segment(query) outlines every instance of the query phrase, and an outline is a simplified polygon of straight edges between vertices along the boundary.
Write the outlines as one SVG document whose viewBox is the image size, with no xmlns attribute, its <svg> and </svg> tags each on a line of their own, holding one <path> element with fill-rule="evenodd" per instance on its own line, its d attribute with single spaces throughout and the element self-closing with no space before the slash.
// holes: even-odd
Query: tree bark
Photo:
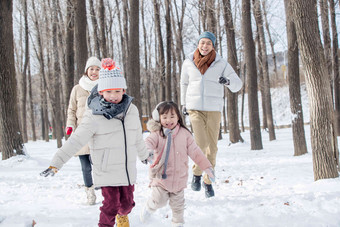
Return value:
<svg viewBox="0 0 340 227">
<path fill-rule="evenodd" d="M 166 47 L 167 45 L 166 53 L 167 57 L 166 62 L 166 96 L 165 100 L 172 100 L 172 94 L 171 92 L 172 90 L 171 82 L 172 83 L 171 77 L 172 79 L 171 70 L 171 54 L 172 44 L 171 46 L 172 38 L 171 24 L 170 5 L 170 0 L 165 0 L 166 16 L 165 14 L 166 28 Z"/>
<path fill-rule="evenodd" d="M 259 150 L 263 149 L 261 134 L 260 126 L 259 113 L 258 103 L 257 84 L 257 79 L 255 53 L 255 49 L 254 42 L 252 36 L 250 5 L 250 0 L 242 0 L 242 32 L 244 48 L 246 68 L 247 74 L 246 73 L 248 88 L 248 102 L 249 118 L 250 134 L 251 146 L 251 150 Z"/>
<path fill-rule="evenodd" d="M 262 64 L 263 73 L 264 91 L 264 97 L 266 113 L 267 118 L 266 118 L 269 134 L 269 140 L 271 141 L 276 139 L 273 119 L 272 108 L 271 100 L 270 85 L 267 56 L 266 49 L 266 44 L 263 23 L 262 12 L 261 7 L 260 0 L 253 0 L 254 9 L 255 15 L 254 15 L 256 22 L 258 28 L 259 40 L 261 46 Z"/>
<path fill-rule="evenodd" d="M 330 84 L 328 79 L 325 59 L 320 36 L 320 32 L 318 27 L 317 6 L 316 0 L 296 0 L 291 2 L 291 7 L 295 24 L 299 48 L 301 51 L 301 58 L 306 70 L 306 83 L 309 100 L 310 113 L 311 131 L 311 141 L 313 156 L 313 167 L 315 180 L 338 177 L 337 166 L 335 155 L 337 151 L 336 147 L 337 141 L 334 135 L 335 131 Z"/>
<path fill-rule="evenodd" d="M 24 51 L 25 53 L 23 71 L 21 72 L 19 82 L 19 91 L 20 109 L 20 113 L 21 131 L 23 138 L 24 143 L 28 143 L 27 130 L 27 104 L 26 106 L 27 100 L 27 71 L 29 60 L 29 49 L 28 28 L 28 21 L 27 14 L 28 16 L 27 7 L 27 2 L 23 0 L 22 5 L 23 3 L 24 23 L 24 33 L 25 49 Z"/>
<path fill-rule="evenodd" d="M 239 67 L 237 55 L 235 36 L 235 29 L 231 9 L 231 5 L 230 0 L 223 0 L 223 5 L 224 5 L 223 9 L 224 11 L 223 15 L 224 17 L 225 27 L 227 39 L 228 62 L 239 76 Z M 238 115 L 238 93 L 233 93 L 228 89 L 226 89 L 227 97 L 227 112 L 229 132 L 229 139 L 231 143 L 236 143 L 243 140 L 240 133 Z"/>
<path fill-rule="evenodd" d="M 300 82 L 298 45 L 297 40 L 295 26 L 294 22 L 292 20 L 292 13 L 288 3 L 292 0 L 284 0 L 285 5 L 287 34 L 288 48 L 288 77 L 289 87 L 290 105 L 292 116 L 292 127 L 294 150 L 294 156 L 299 156 L 307 153 L 307 147 L 306 143 L 304 127 L 303 112 L 301 100 Z"/>
<path fill-rule="evenodd" d="M 157 33 L 158 50 L 159 54 L 160 73 L 161 81 L 160 85 L 161 89 L 161 100 L 166 100 L 166 96 L 165 79 L 165 63 L 164 48 L 161 30 L 160 19 L 160 5 L 158 1 L 159 0 L 153 0 L 154 6 L 155 25 Z"/>
<path fill-rule="evenodd" d="M 76 0 L 75 3 L 75 50 L 77 50 L 75 55 L 76 59 L 76 74 L 74 78 L 74 84 L 77 84 L 79 80 L 84 73 L 84 70 L 88 56 L 88 52 L 86 36 L 86 28 L 87 24 L 86 13 L 86 1 L 84 0 Z"/>
<path fill-rule="evenodd" d="M 9 100 L 17 100 L 17 88 L 15 76 L 14 58 L 13 29 L 13 21 L 12 17 L 13 7 L 13 2 L 10 0 L 2 0 L 0 3 L 0 54 L 0 93 L 1 97 L 0 102 L 0 150 L 2 153 L 2 160 L 5 160 L 15 155 L 25 155 L 22 135 L 20 131 L 18 110 L 16 104 Z"/>
<path fill-rule="evenodd" d="M 130 4 L 129 37 L 130 37 L 129 42 L 129 53 L 134 53 L 129 55 L 128 64 L 128 70 L 130 73 L 128 77 L 129 82 L 129 92 L 134 98 L 134 102 L 139 110 L 141 110 L 141 106 L 140 83 L 140 73 L 139 50 L 139 1 L 129 0 Z M 142 111 L 139 115 L 142 116 Z"/>
<path fill-rule="evenodd" d="M 65 85 L 66 83 L 65 89 L 66 87 L 65 94 L 65 102 L 66 108 L 67 108 L 69 101 L 71 91 L 74 85 L 74 59 L 75 55 L 74 50 L 74 10 L 73 1 L 71 0 L 67 0 L 67 9 L 66 38 L 65 59 L 66 66 L 65 64 L 66 70 L 66 76 Z"/>
<path fill-rule="evenodd" d="M 101 56 L 104 58 L 108 56 L 108 52 L 106 43 L 106 39 L 105 32 L 106 34 L 105 19 L 105 11 L 104 2 L 103 0 L 99 0 L 99 15 L 100 33 L 100 44 L 102 55 L 98 56 L 100 57 Z"/>
<path fill-rule="evenodd" d="M 100 60 L 101 56 L 100 49 L 100 45 L 99 43 L 100 41 L 98 33 L 98 25 L 97 18 L 94 6 L 93 0 L 89 0 L 90 15 L 92 23 L 93 35 L 93 39 L 95 46 L 95 53 L 94 55 L 98 57 Z"/>
<path fill-rule="evenodd" d="M 332 54 L 333 74 L 334 92 L 335 116 L 336 135 L 339 136 L 340 134 L 340 85 L 339 68 L 338 47 L 338 37 L 336 23 L 336 18 L 334 0 L 329 0 L 330 6 L 331 21 L 332 37 L 332 45 L 333 43 Z"/>
</svg>

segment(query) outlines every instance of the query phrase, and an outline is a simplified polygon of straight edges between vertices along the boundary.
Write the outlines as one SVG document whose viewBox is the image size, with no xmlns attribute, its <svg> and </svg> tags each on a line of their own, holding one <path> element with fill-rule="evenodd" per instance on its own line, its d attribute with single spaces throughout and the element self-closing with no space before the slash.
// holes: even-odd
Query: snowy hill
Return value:
<svg viewBox="0 0 340 227">
<path fill-rule="evenodd" d="M 185 192 L 186 205 L 185 214 L 186 227 L 204 227 L 208 226 L 225 227 L 284 227 L 288 226 L 305 227 L 340 227 L 340 178 L 314 181 L 313 176 L 312 156 L 310 146 L 310 133 L 309 126 L 305 128 L 308 145 L 308 154 L 298 157 L 294 157 L 292 137 L 290 128 L 276 130 L 277 140 L 269 142 L 265 130 L 262 137 L 264 149 L 259 151 L 250 151 L 249 131 L 242 133 L 245 143 L 234 144 L 229 146 L 228 135 L 223 134 L 223 140 L 219 141 L 219 150 L 217 158 L 215 191 L 216 197 L 205 199 L 204 191 L 194 192 L 190 189 L 190 181 Z M 53 177 L 44 178 L 39 176 L 40 172 L 47 168 L 52 157 L 56 150 L 56 141 L 47 142 L 39 141 L 25 144 L 28 156 L 19 156 L 0 162 L 0 227 L 30 226 L 33 220 L 37 221 L 36 227 L 90 227 L 97 226 L 102 197 L 100 190 L 96 190 L 97 198 L 97 203 L 93 206 L 86 205 L 86 198 L 83 186 L 82 175 L 78 158 L 73 158 Z M 148 187 L 148 167 L 138 161 L 138 182 L 135 186 L 135 199 L 136 205 L 129 217 L 131 226 L 151 226 L 155 227 L 164 226 L 171 226 L 171 209 L 167 206 L 155 212 L 148 224 L 142 224 L 139 220 L 139 213 L 150 195 L 151 191 Z M 286 88 L 272 90 L 273 107 L 276 124 L 290 124 L 290 115 L 288 93 Z M 305 120 L 310 118 L 306 116 L 308 111 L 304 105 Z M 189 169 L 189 182 L 192 176 Z M 149 134 L 145 133 L 144 138 Z"/>
</svg>

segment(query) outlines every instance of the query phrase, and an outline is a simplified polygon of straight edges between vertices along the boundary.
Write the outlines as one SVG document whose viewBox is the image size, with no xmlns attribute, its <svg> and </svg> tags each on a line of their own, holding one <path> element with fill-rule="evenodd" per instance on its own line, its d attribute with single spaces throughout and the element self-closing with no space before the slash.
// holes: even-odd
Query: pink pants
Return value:
<svg viewBox="0 0 340 227">
<path fill-rule="evenodd" d="M 135 204 L 133 199 L 134 185 L 130 185 L 128 186 L 106 187 L 101 188 L 104 199 L 102 203 L 103 204 L 100 208 L 101 211 L 98 226 L 101 227 L 113 227 L 115 223 L 115 217 L 117 214 L 122 215 L 128 215 L 131 211 Z"/>
</svg>

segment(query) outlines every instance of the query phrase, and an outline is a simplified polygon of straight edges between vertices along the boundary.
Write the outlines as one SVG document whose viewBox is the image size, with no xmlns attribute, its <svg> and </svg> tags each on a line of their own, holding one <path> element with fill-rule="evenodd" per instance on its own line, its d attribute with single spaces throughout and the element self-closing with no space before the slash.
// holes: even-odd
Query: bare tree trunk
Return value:
<svg viewBox="0 0 340 227">
<path fill-rule="evenodd" d="M 267 119 L 266 118 L 269 134 L 269 140 L 271 141 L 276 139 L 274 126 L 272 110 L 271 98 L 270 87 L 269 73 L 266 49 L 266 44 L 263 25 L 262 12 L 261 7 L 260 0 L 253 0 L 254 9 L 255 15 L 254 15 L 258 29 L 259 39 L 261 46 L 262 58 L 263 80 L 264 84 L 265 104 Z"/>
<path fill-rule="evenodd" d="M 65 87 L 66 89 L 64 93 L 65 93 L 65 107 L 67 110 L 71 91 L 74 85 L 74 32 L 74 10 L 73 1 L 71 0 L 67 0 L 67 10 L 66 37 L 66 43 L 65 54 L 66 62 L 65 60 L 66 66 L 66 82 L 65 80 L 66 85 Z"/>
<path fill-rule="evenodd" d="M 29 111 L 30 116 L 30 120 L 32 133 L 32 140 L 35 141 L 37 140 L 36 133 L 35 125 L 34 108 L 33 103 L 32 86 L 32 78 L 30 68 L 29 66 L 28 71 L 28 101 L 30 108 L 30 113 Z"/>
<path fill-rule="evenodd" d="M 329 0 L 330 5 L 331 23 L 333 47 L 332 52 L 333 73 L 334 89 L 334 95 L 335 113 L 335 117 L 336 135 L 339 136 L 340 134 L 340 85 L 339 68 L 338 47 L 338 37 L 336 23 L 336 16 L 335 11 L 334 0 Z"/>
<path fill-rule="evenodd" d="M 260 88 L 261 98 L 262 116 L 262 128 L 266 130 L 268 129 L 267 118 L 267 113 L 265 105 L 265 99 L 264 84 L 263 73 L 262 54 L 262 49 L 261 45 L 259 41 L 259 36 L 257 31 L 255 42 L 257 46 L 258 51 L 257 52 L 257 58 L 258 74 L 259 90 Z"/>
<path fill-rule="evenodd" d="M 24 19 L 24 29 L 25 51 L 24 66 L 23 70 L 20 75 L 19 84 L 19 90 L 20 98 L 19 96 L 20 104 L 20 118 L 21 126 L 22 130 L 21 131 L 24 143 L 28 142 L 27 131 L 27 107 L 26 105 L 27 101 L 26 96 L 27 98 L 27 71 L 29 60 L 29 48 L 28 27 L 28 21 L 27 14 L 28 16 L 27 7 L 27 2 L 23 0 L 22 5 L 23 3 Z"/>
<path fill-rule="evenodd" d="M 0 102 L 0 150 L 2 153 L 2 160 L 5 160 L 15 155 L 24 155 L 24 148 L 22 134 L 20 133 L 19 118 L 17 106 L 9 100 L 17 100 L 17 88 L 15 76 L 14 60 L 13 29 L 13 21 L 12 16 L 13 8 L 13 4 L 11 0 L 2 0 L 0 3 L 0 44 L 0 93 L 1 97 Z"/>
<path fill-rule="evenodd" d="M 160 4 L 159 6 L 158 0 L 153 0 L 154 6 L 155 25 L 157 33 L 159 54 L 159 60 L 161 73 L 160 78 L 161 76 L 161 81 L 160 85 L 161 89 L 161 100 L 166 100 L 165 80 L 165 62 L 164 49 L 162 37 L 160 21 L 160 8 L 159 10 Z"/>
<path fill-rule="evenodd" d="M 100 57 L 100 46 L 99 41 L 100 41 L 98 33 L 98 25 L 97 18 L 94 7 L 93 0 L 89 0 L 90 15 L 92 23 L 93 34 L 93 38 L 95 46 L 95 53 L 94 55 L 98 56 L 99 59 Z"/>
<path fill-rule="evenodd" d="M 276 54 L 274 48 L 274 43 L 272 39 L 271 34 L 269 27 L 269 24 L 267 18 L 267 13 L 266 4 L 267 0 L 262 0 L 263 14 L 264 14 L 265 26 L 267 33 L 269 41 L 271 47 L 272 55 L 274 70 L 275 78 L 278 79 L 277 66 L 276 58 Z"/>
<path fill-rule="evenodd" d="M 151 76 L 149 68 L 148 59 L 148 51 L 147 46 L 148 48 L 147 41 L 147 33 L 145 24 L 144 7 L 144 1 L 146 0 L 142 0 L 141 3 L 141 13 L 143 30 L 144 44 L 144 62 L 146 82 L 145 84 L 146 86 L 146 94 L 147 108 L 146 115 L 151 116 L 152 111 L 150 95 L 151 89 L 150 90 L 151 80 Z"/>
<path fill-rule="evenodd" d="M 172 88 L 171 84 L 172 82 L 171 77 L 172 79 L 171 72 L 171 52 L 172 46 L 171 44 L 172 40 L 171 36 L 172 36 L 171 26 L 170 5 L 170 0 L 165 0 L 166 16 L 165 14 L 166 28 L 166 47 L 167 45 L 166 53 L 167 57 L 166 62 L 166 96 L 165 100 L 172 100 L 172 93 L 171 95 Z"/>
<path fill-rule="evenodd" d="M 217 35 L 217 26 L 216 13 L 215 4 L 215 0 L 206 0 L 206 8 L 205 6 L 206 11 L 207 19 L 206 17 L 207 23 L 207 30 L 212 32 L 213 33 Z"/>
<path fill-rule="evenodd" d="M 250 0 L 242 0 L 242 32 L 244 47 L 246 68 L 247 73 L 248 95 L 249 122 L 250 130 L 251 150 L 259 150 L 263 149 L 262 142 L 260 126 L 259 113 L 258 103 L 257 84 L 257 79 L 255 53 L 255 49 L 254 42 L 252 36 L 250 5 Z"/>
<path fill-rule="evenodd" d="M 41 94 L 40 93 L 41 101 L 41 117 L 42 137 L 45 141 L 49 142 L 49 132 L 48 115 L 48 111 L 46 89 L 47 89 L 46 84 L 45 66 L 43 54 L 42 38 L 41 36 L 42 32 L 40 29 L 40 25 L 38 21 L 38 18 L 34 0 L 32 0 L 32 7 L 34 15 L 34 23 L 36 31 L 36 37 L 38 45 L 38 49 L 36 52 L 40 67 L 39 69 L 39 73 L 41 77 L 41 86 L 40 90 Z M 47 22 L 45 23 L 47 27 Z"/>
<path fill-rule="evenodd" d="M 298 45 L 297 40 L 295 26 L 294 22 L 292 20 L 292 15 L 291 10 L 289 6 L 289 0 L 285 0 L 284 3 L 285 3 L 286 21 L 287 32 L 288 48 L 288 78 L 289 86 L 290 104 L 291 112 L 294 117 L 292 117 L 292 128 L 294 148 L 294 156 L 299 156 L 307 153 L 307 148 L 305 136 L 303 116 L 303 112 L 301 100 L 300 82 Z"/>
<path fill-rule="evenodd" d="M 324 48 L 326 61 L 328 74 L 329 75 L 329 79 L 331 83 L 331 90 L 332 88 L 332 66 L 331 47 L 331 43 L 329 27 L 329 21 L 328 4 L 328 0 L 319 0 L 321 16 L 322 31 L 323 35 Z"/>
<path fill-rule="evenodd" d="M 306 70 L 306 83 L 310 106 L 311 140 L 313 155 L 313 167 L 315 180 L 338 177 L 337 165 L 335 155 L 337 151 L 336 147 L 337 141 L 334 136 L 335 132 L 330 84 L 327 75 L 325 59 L 320 37 L 320 32 L 318 26 L 316 0 L 296 0 L 290 2 L 294 21 L 296 26 L 296 30 L 299 47 L 301 51 L 301 58 Z"/>
<path fill-rule="evenodd" d="M 123 1 L 123 25 L 124 43 L 125 49 L 122 51 L 125 51 L 125 55 L 126 57 L 125 61 L 126 61 L 124 66 L 125 68 L 123 69 L 127 72 L 128 63 L 129 59 L 129 50 L 128 52 L 130 38 L 129 36 L 128 29 L 129 27 L 128 22 L 130 21 L 128 16 L 129 14 L 129 9 L 128 5 L 129 1 Z M 127 76 L 127 81 L 129 81 L 128 77 L 129 75 L 128 73 Z M 128 85 L 129 87 L 129 84 Z"/>
<path fill-rule="evenodd" d="M 106 57 L 108 56 L 108 51 L 107 49 L 105 31 L 106 31 L 105 26 L 105 11 L 104 2 L 103 0 L 99 0 L 99 14 L 100 32 L 100 43 L 102 54 L 101 56 Z"/>
<path fill-rule="evenodd" d="M 239 67 L 237 55 L 235 36 L 235 29 L 231 9 L 231 5 L 230 0 L 223 0 L 224 20 L 227 39 L 228 63 L 232 66 L 235 72 L 239 75 Z M 238 115 L 238 93 L 234 94 L 228 89 L 226 89 L 227 95 L 227 112 L 229 131 L 229 139 L 231 143 L 236 143 L 243 140 L 240 133 Z"/>
<path fill-rule="evenodd" d="M 139 50 L 139 1 L 130 0 L 130 16 L 129 25 L 130 23 L 129 32 L 129 37 L 130 37 L 128 45 L 129 49 L 129 53 L 134 53 L 129 55 L 128 66 L 129 75 L 128 80 L 130 81 L 128 89 L 130 94 L 135 98 L 134 101 L 138 109 L 141 110 L 141 106 L 140 83 L 140 73 Z M 139 115 L 142 116 L 142 111 Z"/>
<path fill-rule="evenodd" d="M 75 50 L 77 50 L 75 55 L 76 59 L 76 74 L 74 78 L 74 83 L 77 84 L 81 76 L 83 75 L 85 66 L 88 56 L 88 51 L 86 37 L 86 25 L 87 27 L 86 18 L 86 1 L 84 0 L 76 0 L 74 6 L 75 4 Z"/>
<path fill-rule="evenodd" d="M 120 13 L 120 9 L 119 5 L 118 0 L 116 0 L 117 11 L 117 15 L 119 23 L 119 27 L 120 41 L 121 45 L 122 61 L 124 62 L 122 62 L 124 70 L 126 70 L 127 66 L 127 41 L 128 37 L 125 37 L 123 36 L 128 34 L 124 32 L 123 31 L 122 26 Z M 123 20 L 125 21 L 124 17 Z M 126 23 L 128 22 L 123 22 Z"/>
<path fill-rule="evenodd" d="M 53 73 L 49 73 L 50 77 L 50 81 L 52 86 L 53 96 L 50 96 L 51 100 L 53 101 L 52 106 L 53 110 L 53 114 L 55 123 L 55 127 L 54 127 L 56 135 L 58 148 L 62 146 L 62 136 L 63 134 L 61 117 L 61 113 L 60 86 L 60 82 L 59 78 L 60 72 L 59 57 L 59 53 L 58 51 L 54 51 L 53 58 Z M 57 26 L 58 22 L 57 11 L 56 1 L 53 1 L 53 15 L 52 34 L 57 34 Z M 54 49 L 58 49 L 57 35 L 53 35 L 52 42 Z"/>
</svg>

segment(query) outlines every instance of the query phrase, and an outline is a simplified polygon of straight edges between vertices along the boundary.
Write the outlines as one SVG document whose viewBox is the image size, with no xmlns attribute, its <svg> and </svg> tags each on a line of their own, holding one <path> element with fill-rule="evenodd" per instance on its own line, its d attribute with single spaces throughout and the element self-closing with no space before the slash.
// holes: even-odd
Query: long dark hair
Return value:
<svg viewBox="0 0 340 227">
<path fill-rule="evenodd" d="M 165 101 L 161 103 L 160 103 L 157 108 L 159 115 L 160 117 L 160 115 L 168 113 L 168 112 L 173 110 L 176 114 L 178 118 L 178 122 L 180 126 L 181 127 L 185 128 L 187 130 L 191 133 L 189 129 L 184 125 L 184 123 L 183 119 L 181 115 L 177 104 L 171 101 Z M 163 130 L 160 130 L 160 133 L 162 137 L 165 137 Z"/>
</svg>

